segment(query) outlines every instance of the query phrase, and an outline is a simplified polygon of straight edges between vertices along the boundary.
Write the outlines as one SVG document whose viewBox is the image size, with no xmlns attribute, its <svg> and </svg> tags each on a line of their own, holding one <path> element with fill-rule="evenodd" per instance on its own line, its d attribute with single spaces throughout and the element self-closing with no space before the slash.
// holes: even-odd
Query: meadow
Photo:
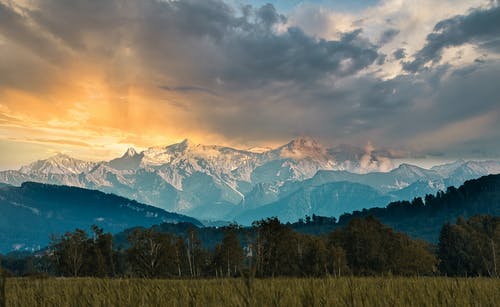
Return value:
<svg viewBox="0 0 500 307">
<path fill-rule="evenodd" d="M 498 306 L 500 302 L 500 279 L 484 278 L 406 277 L 347 277 L 335 278 L 324 278 L 222 279 L 173 280 L 169 279 L 108 279 L 86 278 L 51 278 L 43 279 L 21 278 L 7 278 L 5 286 L 6 306 L 189 306 L 444 306 Z"/>
</svg>

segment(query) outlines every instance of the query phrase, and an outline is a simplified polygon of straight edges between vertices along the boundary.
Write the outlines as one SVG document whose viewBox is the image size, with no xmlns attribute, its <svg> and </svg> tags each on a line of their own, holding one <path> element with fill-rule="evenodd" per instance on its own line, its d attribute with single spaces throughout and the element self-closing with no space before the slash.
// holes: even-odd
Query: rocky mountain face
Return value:
<svg viewBox="0 0 500 307">
<path fill-rule="evenodd" d="M 168 210 L 185 214 L 202 219 L 219 219 L 232 220 L 245 215 L 245 211 L 281 203 L 286 199 L 291 208 L 297 204 L 287 197 L 299 191 L 312 191 L 323 185 L 333 193 L 342 193 L 338 186 L 329 184 L 335 182 L 344 182 L 357 185 L 350 188 L 355 189 L 363 185 L 381 194 L 383 199 L 405 199 L 444 189 L 449 185 L 458 185 L 469 179 L 500 172 L 500 163 L 494 161 L 480 162 L 459 161 L 453 164 L 444 165 L 429 170 L 406 164 L 395 169 L 389 153 L 347 146 L 327 148 L 311 138 L 297 138 L 286 144 L 273 149 L 241 150 L 222 146 L 196 144 L 188 140 L 164 147 L 152 147 L 139 153 L 131 148 L 122 156 L 110 161 L 96 162 L 81 161 L 62 154 L 24 166 L 20 170 L 0 172 L 0 182 L 18 186 L 27 181 L 73 186 L 98 190 L 119 195 Z M 296 215 L 286 214 L 286 219 L 292 219 L 301 214 L 318 210 L 328 215 L 335 215 L 341 210 L 330 203 L 322 202 L 316 197 L 316 203 L 307 210 L 298 210 Z M 358 207 L 360 200 L 350 201 L 353 197 L 339 200 L 343 208 Z M 267 211 L 251 215 L 257 217 L 266 217 Z M 367 201 L 362 206 L 369 207 L 374 205 Z M 276 209 L 273 214 L 285 218 Z M 307 193 L 306 198 L 316 194 Z"/>
</svg>

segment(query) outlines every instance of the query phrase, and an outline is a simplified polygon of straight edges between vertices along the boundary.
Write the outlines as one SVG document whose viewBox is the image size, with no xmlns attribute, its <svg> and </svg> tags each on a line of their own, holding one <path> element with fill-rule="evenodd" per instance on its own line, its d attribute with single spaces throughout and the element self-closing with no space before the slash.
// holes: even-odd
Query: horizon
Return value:
<svg viewBox="0 0 500 307">
<path fill-rule="evenodd" d="M 368 143 L 365 148 L 354 146 L 347 144 L 340 144 L 336 146 L 328 146 L 323 144 L 316 139 L 309 136 L 300 136 L 292 139 L 285 143 L 273 146 L 262 147 L 256 146 L 245 148 L 241 148 L 224 145 L 212 144 L 205 144 L 194 142 L 187 138 L 170 144 L 153 146 L 142 148 L 130 147 L 118 154 L 107 157 L 93 157 L 93 159 L 86 159 L 77 155 L 73 155 L 67 152 L 53 152 L 34 160 L 12 167 L 2 168 L 0 165 L 0 171 L 14 170 L 18 170 L 22 167 L 38 161 L 44 161 L 56 157 L 60 155 L 79 160 L 97 163 L 104 162 L 108 162 L 114 159 L 122 157 L 132 150 L 137 154 L 141 154 L 146 151 L 152 149 L 162 149 L 187 142 L 195 146 L 205 146 L 209 147 L 214 146 L 229 148 L 239 151 L 243 151 L 258 154 L 260 154 L 275 150 L 288 144 L 298 140 L 311 140 L 316 142 L 324 149 L 342 149 L 346 147 L 358 150 L 364 150 L 366 155 L 366 147 L 372 145 Z M 500 159 L 490 158 L 477 158 L 467 159 L 459 157 L 455 158 L 448 157 L 444 158 L 428 156 L 424 157 L 417 157 L 415 158 L 400 156 L 390 157 L 393 167 L 387 170 L 374 169 L 367 172 L 389 172 L 404 164 L 412 165 L 429 170 L 433 167 L 462 161 L 466 162 L 499 161 Z M 385 149 L 375 148 L 371 148 L 370 151 L 385 151 Z M 411 155 L 412 153 L 409 152 L 405 154 Z"/>
</svg>

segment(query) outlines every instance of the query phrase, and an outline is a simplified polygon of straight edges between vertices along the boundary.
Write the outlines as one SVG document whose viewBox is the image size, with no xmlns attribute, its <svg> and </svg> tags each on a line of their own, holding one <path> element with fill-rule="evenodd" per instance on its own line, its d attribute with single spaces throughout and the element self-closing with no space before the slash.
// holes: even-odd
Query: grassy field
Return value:
<svg viewBox="0 0 500 307">
<path fill-rule="evenodd" d="M 134 279 L 95 279 L 89 278 L 71 279 L 67 278 L 31 279 L 11 278 L 6 281 L 6 306 L 188 306 L 406 306 L 500 306 L 500 279 L 477 278 L 469 279 L 439 278 L 388 278 L 334 278 L 312 279 L 291 279 L 287 278 L 246 280 L 238 279 L 204 280 L 156 280 Z"/>
</svg>

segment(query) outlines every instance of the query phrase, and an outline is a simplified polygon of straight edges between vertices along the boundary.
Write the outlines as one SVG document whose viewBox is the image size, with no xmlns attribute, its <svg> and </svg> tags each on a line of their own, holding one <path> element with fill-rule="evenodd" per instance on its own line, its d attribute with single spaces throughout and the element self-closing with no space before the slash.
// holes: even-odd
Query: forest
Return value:
<svg viewBox="0 0 500 307">
<path fill-rule="evenodd" d="M 188 222 L 164 223 L 147 228 L 135 227 L 113 234 L 95 225 L 88 229 L 79 229 L 51 238 L 49 246 L 35 253 L 16 251 L 0 256 L 2 271 L 8 276 L 134 277 L 161 278 L 201 278 L 246 276 L 267 277 L 290 276 L 296 277 L 393 275 L 414 276 L 481 276 L 498 277 L 500 253 L 500 195 L 497 191 L 500 183 L 500 176 L 492 175 L 469 181 L 458 188 L 450 187 L 447 191 L 408 201 L 400 201 L 389 204 L 386 208 L 374 208 L 342 215 L 338 218 L 312 215 L 293 223 L 282 224 L 277 218 L 269 218 L 254 222 L 250 228 L 234 224 L 222 227 L 202 227 Z"/>
<path fill-rule="evenodd" d="M 41 253 L 27 255 L 12 253 L 2 257 L 2 267 L 7 275 L 18 276 L 114 277 L 159 278 L 201 278 L 250 276 L 267 277 L 377 276 L 383 275 L 414 276 L 475 276 L 498 277 L 498 260 L 500 256 L 500 217 L 480 215 L 467 219 L 459 218 L 455 224 L 444 224 L 441 230 L 438 243 L 434 245 L 421 240 L 416 240 L 385 225 L 372 216 L 354 218 L 345 226 L 323 235 L 313 235 L 296 232 L 290 225 L 282 224 L 276 217 L 255 222 L 250 229 L 232 225 L 222 228 L 223 238 L 212 249 L 203 246 L 195 227 L 189 227 L 185 236 L 159 231 L 154 228 L 137 228 L 130 232 L 125 246 L 115 246 L 112 233 L 106 233 L 99 227 L 93 226 L 90 233 L 80 229 L 53 238 L 49 247 Z"/>
<path fill-rule="evenodd" d="M 363 306 L 368 304 L 375 306 L 401 305 L 408 306 L 436 305 L 465 306 L 475 305 L 494 306 L 500 299 L 499 285 L 500 231 L 498 176 L 487 176 L 437 194 L 389 204 L 386 208 L 376 208 L 345 214 L 338 218 L 312 215 L 293 223 L 282 224 L 276 217 L 254 222 L 251 228 L 233 224 L 222 227 L 200 227 L 188 222 L 164 223 L 148 227 L 135 227 L 113 234 L 96 225 L 88 229 L 78 229 L 51 238 L 48 247 L 34 253 L 15 251 L 1 256 L 0 305 L 25 306 L 153 306 L 157 305 L 188 306 Z"/>
</svg>

